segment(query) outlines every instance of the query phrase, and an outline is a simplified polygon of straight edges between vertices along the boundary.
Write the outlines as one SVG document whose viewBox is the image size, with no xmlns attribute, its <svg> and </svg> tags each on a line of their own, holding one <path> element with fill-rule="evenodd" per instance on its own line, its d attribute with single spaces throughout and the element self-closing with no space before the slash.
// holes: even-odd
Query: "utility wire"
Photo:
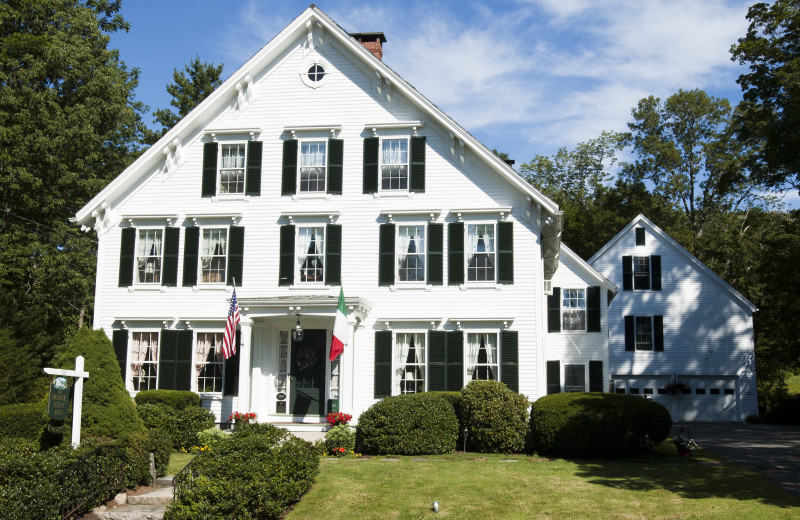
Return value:
<svg viewBox="0 0 800 520">
<path fill-rule="evenodd" d="M 22 229 L 28 232 L 36 234 L 49 240 L 53 238 L 48 234 L 43 233 L 37 229 L 31 229 L 28 225 L 32 224 L 39 228 L 43 228 L 49 230 L 53 233 L 89 243 L 97 245 L 98 241 L 62 230 L 59 230 L 13 213 L 8 210 L 4 210 L 0 215 L 5 221 Z"/>
</svg>

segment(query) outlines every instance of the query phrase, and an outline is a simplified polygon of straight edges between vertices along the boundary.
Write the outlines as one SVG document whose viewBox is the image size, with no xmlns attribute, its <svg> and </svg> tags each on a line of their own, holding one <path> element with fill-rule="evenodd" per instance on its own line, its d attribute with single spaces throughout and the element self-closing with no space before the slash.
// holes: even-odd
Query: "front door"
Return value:
<svg viewBox="0 0 800 520">
<path fill-rule="evenodd" d="M 292 340 L 290 372 L 290 407 L 292 415 L 301 416 L 318 416 L 324 413 L 325 352 L 326 330 L 305 330 L 303 341 Z"/>
</svg>

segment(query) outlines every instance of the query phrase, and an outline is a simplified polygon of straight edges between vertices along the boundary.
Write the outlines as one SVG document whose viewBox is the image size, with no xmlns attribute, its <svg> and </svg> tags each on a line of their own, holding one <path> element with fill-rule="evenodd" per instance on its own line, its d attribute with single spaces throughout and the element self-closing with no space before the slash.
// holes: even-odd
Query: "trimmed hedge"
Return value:
<svg viewBox="0 0 800 520">
<path fill-rule="evenodd" d="M 542 455 L 581 458 L 616 458 L 635 455 L 643 449 L 643 438 L 646 433 L 654 444 L 659 444 L 666 439 L 672 424 L 671 416 L 665 407 L 658 403 L 638 396 L 598 393 L 563 393 L 544 396 L 533 403 L 530 419 L 531 439 L 535 450 Z"/>
<path fill-rule="evenodd" d="M 137 405 L 150 404 L 161 404 L 176 409 L 181 410 L 190 407 L 199 407 L 202 405 L 201 398 L 198 394 L 190 391 L 172 390 L 145 390 L 137 393 L 134 399 Z"/>
<path fill-rule="evenodd" d="M 451 405 L 441 396 L 422 393 L 387 397 L 376 403 L 360 416 L 356 431 L 356 446 L 360 452 L 374 454 L 395 454 L 416 455 L 449 453 L 455 451 L 458 434 L 458 421 Z"/>
<path fill-rule="evenodd" d="M 143 404 L 138 407 L 139 414 L 148 429 L 161 429 L 168 433 L 172 440 L 172 447 L 177 450 L 184 448 L 188 449 L 199 444 L 198 433 L 214 426 L 215 422 L 214 414 L 205 408 L 193 406 L 182 409 L 177 409 L 161 404 Z"/>
<path fill-rule="evenodd" d="M 19 438 L 34 441 L 38 440 L 40 435 L 47 424 L 49 420 L 46 414 L 46 406 L 44 402 L 13 404 L 0 406 L 0 438 Z"/>
<path fill-rule="evenodd" d="M 192 471 L 182 473 L 178 478 L 176 496 L 164 516 L 164 520 L 193 520 L 199 518 L 247 518 L 270 519 L 279 518 L 286 509 L 298 501 L 310 488 L 319 470 L 319 452 L 311 444 L 292 435 L 285 430 L 266 424 L 247 423 L 237 427 L 229 439 L 213 450 L 202 452 L 189 464 Z"/>
<path fill-rule="evenodd" d="M 463 422 L 469 430 L 467 444 L 472 450 L 485 453 L 519 453 L 524 451 L 527 425 L 528 400 L 522 395 L 509 389 L 505 384 L 497 381 L 472 381 L 462 391 Z"/>
<path fill-rule="evenodd" d="M 333 450 L 336 448 L 345 448 L 345 455 L 355 450 L 356 440 L 355 432 L 347 425 L 341 424 L 340 425 L 334 426 L 329 430 L 325 434 L 323 445 L 326 453 L 330 455 L 336 455 Z"/>
</svg>

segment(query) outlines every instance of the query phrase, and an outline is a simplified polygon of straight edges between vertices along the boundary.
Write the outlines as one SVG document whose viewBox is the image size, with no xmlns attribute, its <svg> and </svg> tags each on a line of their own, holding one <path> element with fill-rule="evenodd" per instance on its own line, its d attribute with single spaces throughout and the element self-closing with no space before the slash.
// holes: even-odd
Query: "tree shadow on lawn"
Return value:
<svg viewBox="0 0 800 520">
<path fill-rule="evenodd" d="M 748 501 L 752 500 L 783 508 L 800 507 L 800 500 L 792 496 L 766 477 L 734 464 L 689 458 L 687 459 L 661 459 L 629 460 L 622 462 L 574 461 L 578 466 L 576 474 L 586 479 L 590 483 L 613 488 L 636 491 L 648 491 L 662 489 L 688 499 L 723 498 Z"/>
</svg>

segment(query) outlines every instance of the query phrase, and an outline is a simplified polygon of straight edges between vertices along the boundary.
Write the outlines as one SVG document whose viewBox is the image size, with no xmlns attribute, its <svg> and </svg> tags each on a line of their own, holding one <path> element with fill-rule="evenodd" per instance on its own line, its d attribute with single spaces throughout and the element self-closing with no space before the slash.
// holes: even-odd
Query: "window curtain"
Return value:
<svg viewBox="0 0 800 520">
<path fill-rule="evenodd" d="M 399 365 L 401 366 L 400 393 L 416 393 L 424 390 L 424 387 L 419 386 L 423 378 L 420 367 L 424 360 L 420 354 L 420 350 L 424 345 L 424 341 L 421 335 L 417 334 L 398 334 L 399 358 Z"/>
<path fill-rule="evenodd" d="M 304 142 L 301 146 L 300 167 L 319 168 L 326 166 L 325 153 L 325 142 Z"/>
<path fill-rule="evenodd" d="M 132 350 L 132 355 L 131 370 L 133 377 L 138 377 L 141 373 L 141 369 L 143 362 L 156 362 L 158 359 L 158 348 L 157 341 L 153 341 L 155 335 L 148 333 L 140 334 L 138 338 L 134 334 L 134 344 Z"/>
<path fill-rule="evenodd" d="M 481 231 L 485 249 L 483 250 L 488 253 L 492 253 L 495 251 L 494 236 L 494 225 L 483 225 L 479 227 Z"/>
<path fill-rule="evenodd" d="M 148 279 L 147 275 L 153 276 L 155 274 L 156 266 L 161 257 L 162 251 L 162 238 L 159 230 L 144 230 L 140 235 L 138 257 L 138 269 L 144 276 L 140 275 L 140 281 L 148 281 L 157 282 L 160 280 L 154 279 Z"/>
<path fill-rule="evenodd" d="M 221 273 L 217 272 L 220 267 L 218 262 L 213 261 L 214 257 L 217 257 L 224 261 L 226 253 L 226 233 L 216 230 L 208 230 L 204 232 L 203 240 L 202 261 L 202 268 L 207 271 L 203 273 L 203 282 L 225 282 L 221 277 Z"/>
<path fill-rule="evenodd" d="M 402 334 L 398 333 L 396 336 L 397 352 L 397 362 L 398 370 L 396 371 L 399 376 L 398 386 L 401 394 L 405 392 L 404 385 L 407 378 L 406 372 L 407 368 L 406 365 L 412 340 L 412 335 L 408 334 Z"/>
<path fill-rule="evenodd" d="M 482 334 L 468 334 L 467 345 L 467 375 L 466 380 L 471 380 L 477 364 Z"/>
<path fill-rule="evenodd" d="M 222 151 L 222 162 L 221 169 L 244 169 L 245 163 L 245 152 L 244 145 L 230 145 L 228 146 L 223 146 Z"/>
<path fill-rule="evenodd" d="M 216 334 L 205 334 L 203 338 L 198 334 L 196 353 L 196 377 L 200 376 L 208 360 L 209 353 L 216 347 Z M 217 357 L 219 353 L 219 349 L 215 349 L 215 354 Z"/>
<path fill-rule="evenodd" d="M 402 266 L 406 258 L 409 251 L 409 246 L 412 240 L 412 236 L 414 235 L 414 227 L 409 227 L 405 226 L 400 228 L 399 233 L 399 239 L 397 255 L 398 262 L 398 266 Z"/>
<path fill-rule="evenodd" d="M 308 255 L 312 240 L 314 237 L 314 228 L 301 228 L 298 234 L 297 249 L 297 258 L 298 264 L 301 268 L 304 264 Z"/>
<path fill-rule="evenodd" d="M 497 337 L 493 334 L 482 334 L 470 335 L 469 344 L 469 363 L 471 370 L 467 377 L 472 380 L 496 380 L 495 368 L 491 365 L 495 365 L 496 361 Z"/>
<path fill-rule="evenodd" d="M 382 140 L 382 164 L 389 164 L 396 165 L 408 163 L 408 142 L 405 140 Z"/>
<path fill-rule="evenodd" d="M 472 265 L 474 261 L 475 255 L 478 249 L 478 244 L 479 236 L 478 227 L 473 225 L 469 225 L 468 242 L 468 248 L 469 254 L 468 261 L 468 265 Z"/>
</svg>

